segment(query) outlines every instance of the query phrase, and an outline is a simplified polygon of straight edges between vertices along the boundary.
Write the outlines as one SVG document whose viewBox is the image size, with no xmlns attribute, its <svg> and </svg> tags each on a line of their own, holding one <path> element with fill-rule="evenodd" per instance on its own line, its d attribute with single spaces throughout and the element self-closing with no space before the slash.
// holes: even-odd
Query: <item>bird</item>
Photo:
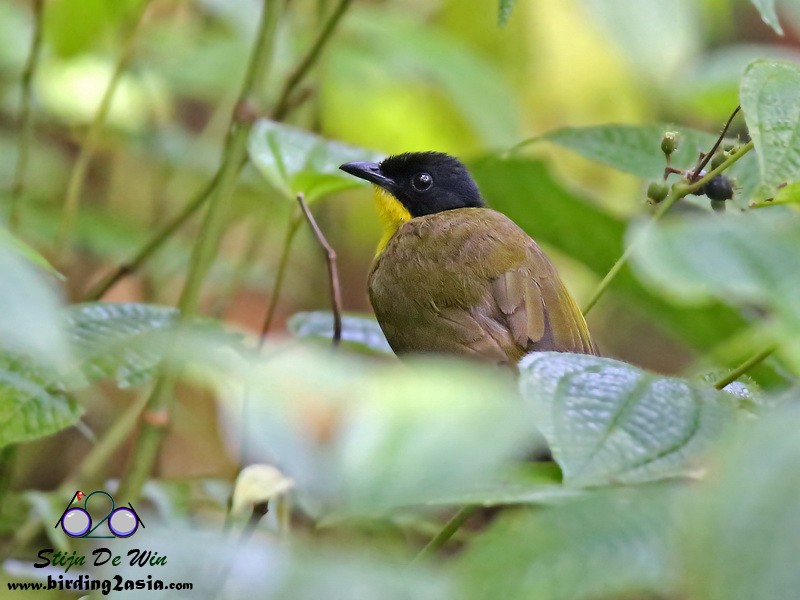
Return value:
<svg viewBox="0 0 800 600">
<path fill-rule="evenodd" d="M 562 281 L 553 263 L 535 241 L 507 216 L 486 206 L 478 187 L 465 165 L 458 158 L 441 152 L 411 152 L 389 156 L 380 162 L 349 162 L 339 166 L 344 172 L 374 184 L 376 207 L 384 229 L 368 277 L 369 298 L 377 320 L 392 350 L 399 355 L 415 353 L 457 355 L 516 369 L 516 362 L 531 351 L 554 351 L 597 354 L 583 315 Z"/>
</svg>

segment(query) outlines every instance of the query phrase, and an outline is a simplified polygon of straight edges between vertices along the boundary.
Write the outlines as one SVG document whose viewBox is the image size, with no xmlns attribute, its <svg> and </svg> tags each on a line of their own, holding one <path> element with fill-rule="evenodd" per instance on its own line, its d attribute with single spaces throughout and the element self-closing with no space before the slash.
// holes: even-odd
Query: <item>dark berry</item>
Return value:
<svg viewBox="0 0 800 600">
<path fill-rule="evenodd" d="M 712 200 L 717 200 L 722 201 L 731 199 L 734 193 L 733 184 L 730 178 L 723 174 L 719 174 L 712 178 L 703 188 L 705 195 Z"/>
</svg>

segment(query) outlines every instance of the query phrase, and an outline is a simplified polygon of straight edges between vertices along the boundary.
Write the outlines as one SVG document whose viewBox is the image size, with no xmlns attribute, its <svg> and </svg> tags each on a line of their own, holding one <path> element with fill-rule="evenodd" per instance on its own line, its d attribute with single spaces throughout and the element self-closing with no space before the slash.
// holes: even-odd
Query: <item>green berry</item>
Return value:
<svg viewBox="0 0 800 600">
<path fill-rule="evenodd" d="M 678 145 L 677 141 L 678 137 L 677 132 L 666 132 L 661 142 L 661 149 L 663 153 L 667 156 L 669 156 L 677 149 Z"/>
<path fill-rule="evenodd" d="M 724 163 L 727 158 L 726 154 L 723 152 L 717 152 L 712 158 L 710 164 L 712 170 L 715 169 Z"/>
<path fill-rule="evenodd" d="M 647 197 L 655 203 L 659 203 L 664 200 L 667 196 L 668 192 L 668 186 L 664 183 L 660 181 L 652 181 L 649 185 L 647 189 Z"/>
<path fill-rule="evenodd" d="M 726 208 L 726 202 L 723 200 L 716 200 L 712 199 L 710 202 L 712 209 L 716 212 L 725 212 Z"/>
</svg>

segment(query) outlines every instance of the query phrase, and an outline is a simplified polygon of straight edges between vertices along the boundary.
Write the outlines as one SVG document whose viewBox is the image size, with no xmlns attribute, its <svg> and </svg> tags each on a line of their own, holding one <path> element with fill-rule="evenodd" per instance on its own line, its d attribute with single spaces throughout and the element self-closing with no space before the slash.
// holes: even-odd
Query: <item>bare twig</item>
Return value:
<svg viewBox="0 0 800 600">
<path fill-rule="evenodd" d="M 723 140 L 733 120 L 740 110 L 741 106 L 737 106 L 732 113 L 727 121 L 714 145 L 698 164 L 689 178 L 689 182 L 693 183 L 696 181 L 703 169 L 713 157 Z"/>
<path fill-rule="evenodd" d="M 288 227 L 282 248 L 276 273 L 275 280 L 270 296 L 266 314 L 260 333 L 259 348 L 263 347 L 267 335 L 273 323 L 277 307 L 277 303 L 283 284 L 287 269 L 291 246 L 295 235 L 302 221 L 299 214 L 292 214 L 290 218 Z"/>
<path fill-rule="evenodd" d="M 34 0 L 33 4 L 34 20 L 34 27 L 30 50 L 21 79 L 21 101 L 20 116 L 21 128 L 19 140 L 17 162 L 11 190 L 11 199 L 9 217 L 9 224 L 12 230 L 18 229 L 20 216 L 20 201 L 24 193 L 25 180 L 27 169 L 30 146 L 33 135 L 33 113 L 31 109 L 31 93 L 33 78 L 41 53 L 44 10 L 44 0 Z"/>
<path fill-rule="evenodd" d="M 303 194 L 301 192 L 297 197 L 298 202 L 318 242 L 326 255 L 330 286 L 332 307 L 334 323 L 333 345 L 336 346 L 341 342 L 342 324 L 341 317 L 342 307 L 340 283 L 338 273 L 336 253 L 330 245 L 319 227 L 308 207 Z"/>
<path fill-rule="evenodd" d="M 304 57 L 286 79 L 280 93 L 272 114 L 272 119 L 277 120 L 284 118 L 291 105 L 291 98 L 295 89 L 302 81 L 316 62 L 322 50 L 329 40 L 340 20 L 351 4 L 353 0 L 341 0 L 335 8 L 326 22 L 320 30 L 316 39 Z"/>
<path fill-rule="evenodd" d="M 443 529 L 422 548 L 413 560 L 414 562 L 429 557 L 445 545 L 458 530 L 479 508 L 477 505 L 468 505 L 461 508 L 446 524 Z"/>
</svg>

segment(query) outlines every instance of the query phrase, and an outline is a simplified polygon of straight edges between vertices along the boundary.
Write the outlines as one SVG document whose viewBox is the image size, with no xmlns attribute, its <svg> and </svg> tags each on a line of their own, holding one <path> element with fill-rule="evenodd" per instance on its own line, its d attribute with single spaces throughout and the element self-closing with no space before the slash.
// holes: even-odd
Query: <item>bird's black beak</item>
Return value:
<svg viewBox="0 0 800 600">
<path fill-rule="evenodd" d="M 342 165 L 338 168 L 348 173 L 384 188 L 388 189 L 395 184 L 393 180 L 387 177 L 381 172 L 380 165 L 376 163 L 366 162 L 350 162 Z"/>
</svg>

